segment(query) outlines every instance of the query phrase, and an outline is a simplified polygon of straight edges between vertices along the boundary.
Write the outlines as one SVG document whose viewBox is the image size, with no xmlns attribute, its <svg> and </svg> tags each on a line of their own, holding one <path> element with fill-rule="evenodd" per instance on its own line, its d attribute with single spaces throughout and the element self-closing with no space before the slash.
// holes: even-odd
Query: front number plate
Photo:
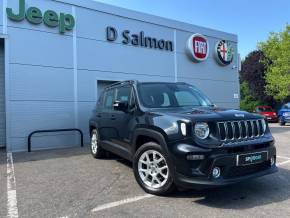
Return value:
<svg viewBox="0 0 290 218">
<path fill-rule="evenodd" d="M 243 166 L 247 165 L 260 163 L 266 161 L 268 158 L 268 153 L 267 151 L 263 151 L 263 152 L 252 153 L 248 154 L 237 155 L 237 162 L 236 160 L 237 166 Z"/>
</svg>

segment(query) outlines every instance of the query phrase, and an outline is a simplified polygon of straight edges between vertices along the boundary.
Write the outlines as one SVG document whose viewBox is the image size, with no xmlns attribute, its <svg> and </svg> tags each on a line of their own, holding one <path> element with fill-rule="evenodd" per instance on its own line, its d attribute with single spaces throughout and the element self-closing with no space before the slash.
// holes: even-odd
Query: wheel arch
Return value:
<svg viewBox="0 0 290 218">
<path fill-rule="evenodd" d="M 156 130 L 152 129 L 144 128 L 139 128 L 135 130 L 133 138 L 132 154 L 134 155 L 135 153 L 142 144 L 149 142 L 155 142 L 159 144 L 164 150 L 168 155 L 169 153 L 165 136 L 160 132 Z"/>
<path fill-rule="evenodd" d="M 98 127 L 97 123 L 93 121 L 90 121 L 89 126 L 89 133 L 91 137 L 91 133 L 93 129 L 97 129 Z"/>
</svg>

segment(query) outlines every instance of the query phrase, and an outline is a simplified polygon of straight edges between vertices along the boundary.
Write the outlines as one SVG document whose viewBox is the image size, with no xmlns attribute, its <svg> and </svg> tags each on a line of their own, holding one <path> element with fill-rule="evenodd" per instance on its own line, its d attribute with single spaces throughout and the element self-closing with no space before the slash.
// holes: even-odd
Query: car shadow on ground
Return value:
<svg viewBox="0 0 290 218">
<path fill-rule="evenodd" d="M 179 190 L 170 195 L 163 197 L 166 198 L 179 198 L 190 199 L 193 204 L 199 204 L 211 207 L 225 209 L 246 209 L 269 204 L 276 202 L 282 202 L 290 198 L 290 171 L 284 168 L 280 168 L 278 173 L 273 174 L 235 184 L 222 187 L 209 189 L 199 190 Z M 122 159 L 117 159 L 118 162 L 132 169 L 132 163 L 126 160 Z"/>
<path fill-rule="evenodd" d="M 179 198 L 190 199 L 192 202 L 192 207 L 195 204 L 199 204 L 211 207 L 225 209 L 247 209 L 255 207 L 284 201 L 290 199 L 290 171 L 284 168 L 280 168 L 278 173 L 273 174 L 235 184 L 222 187 L 209 189 L 199 190 L 178 190 L 172 194 L 164 197 L 165 198 Z M 122 159 L 118 159 L 117 161 L 122 164 L 128 167 L 132 168 L 132 163 L 126 160 Z"/>
<path fill-rule="evenodd" d="M 217 188 L 201 190 L 185 190 L 176 192 L 168 197 L 175 198 L 195 198 L 192 202 L 194 204 L 199 204 L 211 207 L 225 209 L 247 209 L 255 207 L 284 201 L 290 199 L 290 171 L 284 168 L 280 168 L 278 173 L 258 178 L 227 186 Z"/>
</svg>

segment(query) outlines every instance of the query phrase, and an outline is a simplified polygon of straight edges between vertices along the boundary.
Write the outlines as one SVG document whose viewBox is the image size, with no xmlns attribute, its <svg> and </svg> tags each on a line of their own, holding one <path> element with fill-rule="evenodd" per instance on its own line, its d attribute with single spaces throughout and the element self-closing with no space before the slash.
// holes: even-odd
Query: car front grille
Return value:
<svg viewBox="0 0 290 218">
<path fill-rule="evenodd" d="M 265 132 L 264 130 L 263 123 L 264 121 L 261 119 L 257 120 L 249 120 L 235 121 L 231 121 L 217 122 L 217 127 L 219 138 L 222 141 L 234 141 L 250 139 L 254 139 L 263 136 Z"/>
</svg>

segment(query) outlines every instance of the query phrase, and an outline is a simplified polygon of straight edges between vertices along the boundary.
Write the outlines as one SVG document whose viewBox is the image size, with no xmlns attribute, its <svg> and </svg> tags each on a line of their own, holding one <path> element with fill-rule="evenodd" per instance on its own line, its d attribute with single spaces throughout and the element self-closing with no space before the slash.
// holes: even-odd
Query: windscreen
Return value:
<svg viewBox="0 0 290 218">
<path fill-rule="evenodd" d="M 262 107 L 258 108 L 258 111 L 261 112 L 271 112 L 274 110 L 272 108 L 268 107 Z"/>
<path fill-rule="evenodd" d="M 212 104 L 205 95 L 202 94 L 199 90 L 192 86 L 185 84 L 158 83 L 142 83 L 138 85 L 138 92 L 143 106 L 150 108 L 159 108 L 182 107 L 192 107 L 207 106 L 211 106 Z"/>
</svg>

